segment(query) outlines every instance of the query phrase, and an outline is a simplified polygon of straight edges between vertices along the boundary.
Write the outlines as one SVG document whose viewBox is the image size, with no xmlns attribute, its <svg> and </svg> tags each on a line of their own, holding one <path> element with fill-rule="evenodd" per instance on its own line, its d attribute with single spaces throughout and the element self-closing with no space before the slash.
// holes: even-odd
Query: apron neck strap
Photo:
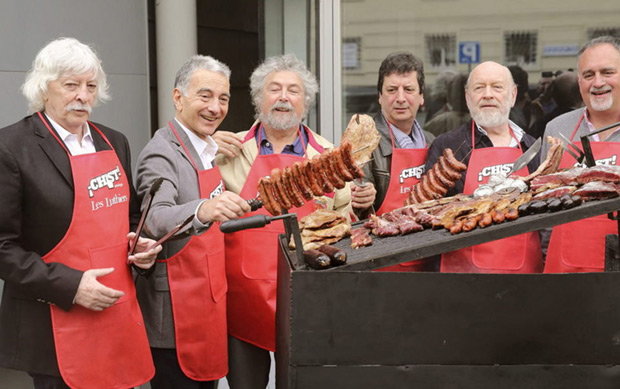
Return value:
<svg viewBox="0 0 620 389">
<path fill-rule="evenodd" d="M 41 112 L 37 112 L 38 116 L 52 136 L 56 139 L 61 146 L 67 153 L 68 155 L 72 155 L 63 141 L 59 137 L 56 132 L 52 129 L 50 125 L 44 116 Z M 113 151 L 114 149 L 107 137 L 91 122 L 87 122 L 89 126 L 93 128 L 102 138 Z"/>
<path fill-rule="evenodd" d="M 185 144 L 181 139 L 172 121 L 169 121 L 168 125 L 172 131 L 179 143 L 181 145 L 189 159 L 195 171 L 198 173 L 199 169 L 189 150 Z"/>
<path fill-rule="evenodd" d="M 472 146 L 472 150 L 475 149 L 475 128 L 476 124 L 472 119 L 471 133 L 472 143 L 471 148 Z M 521 145 L 510 125 L 508 125 L 511 136 L 517 143 L 519 150 L 523 150 L 522 149 Z"/>
</svg>

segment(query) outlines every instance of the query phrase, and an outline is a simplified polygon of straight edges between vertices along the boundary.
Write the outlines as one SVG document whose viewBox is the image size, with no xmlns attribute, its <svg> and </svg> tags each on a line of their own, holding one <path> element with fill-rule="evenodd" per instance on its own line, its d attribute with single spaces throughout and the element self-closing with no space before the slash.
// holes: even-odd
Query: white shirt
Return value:
<svg viewBox="0 0 620 389">
<path fill-rule="evenodd" d="M 213 167 L 213 161 L 218 150 L 218 146 L 211 136 L 207 135 L 205 140 L 201 138 L 187 128 L 178 120 L 176 120 L 177 122 L 188 136 L 192 145 L 199 156 L 203 165 L 204 169 L 209 169 Z"/>
<path fill-rule="evenodd" d="M 518 147 L 524 135 L 525 131 L 513 122 L 509 120 L 509 125 L 513 132 L 515 137 L 511 137 L 511 139 L 510 143 L 508 147 L 512 147 L 514 148 Z M 488 133 L 481 127 L 476 123 L 476 126 L 478 130 L 479 131 L 483 134 L 487 136 L 488 136 Z"/>
<path fill-rule="evenodd" d="M 200 156 L 204 169 L 211 169 L 213 166 L 213 161 L 218 148 L 216 143 L 211 136 L 207 135 L 206 140 L 204 140 L 188 129 L 178 120 L 176 121 L 187 135 L 195 150 Z M 193 220 L 192 225 L 197 234 L 199 234 L 205 231 L 211 226 L 212 222 L 202 223 L 198 217 L 198 211 L 200 207 L 206 200 L 199 203 L 194 213 L 195 216 Z"/>
<path fill-rule="evenodd" d="M 54 128 L 69 150 L 72 155 L 79 155 L 97 152 L 96 150 L 88 123 L 85 123 L 85 129 L 81 143 L 78 140 L 78 136 L 68 131 L 53 120 L 46 113 L 46 116 Z"/>
</svg>

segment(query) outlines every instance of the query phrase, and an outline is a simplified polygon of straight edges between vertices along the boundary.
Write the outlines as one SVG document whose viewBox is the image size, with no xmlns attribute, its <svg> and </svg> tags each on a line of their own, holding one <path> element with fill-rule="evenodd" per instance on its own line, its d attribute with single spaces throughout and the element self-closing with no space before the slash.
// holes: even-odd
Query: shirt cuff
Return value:
<svg viewBox="0 0 620 389">
<path fill-rule="evenodd" d="M 198 234 L 199 234 L 205 231 L 211 226 L 212 222 L 203 223 L 199 220 L 198 215 L 198 211 L 201 205 L 208 200 L 204 200 L 200 202 L 195 210 L 194 214 L 194 218 L 192 222 L 192 226 L 196 232 Z"/>
</svg>

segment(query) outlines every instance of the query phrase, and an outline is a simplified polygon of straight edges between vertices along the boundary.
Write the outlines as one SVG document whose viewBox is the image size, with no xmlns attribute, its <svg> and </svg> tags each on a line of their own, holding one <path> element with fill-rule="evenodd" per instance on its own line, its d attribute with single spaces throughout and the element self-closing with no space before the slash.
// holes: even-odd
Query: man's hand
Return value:
<svg viewBox="0 0 620 389">
<path fill-rule="evenodd" d="M 136 246 L 135 255 L 128 255 L 128 263 L 132 263 L 136 266 L 142 269 L 148 269 L 154 265 L 155 261 L 158 253 L 162 250 L 162 246 L 159 245 L 147 251 L 145 250 L 156 242 L 156 241 L 147 238 L 139 237 Z M 130 232 L 127 236 L 130 242 L 136 237 L 135 232 Z"/>
<path fill-rule="evenodd" d="M 245 200 L 233 192 L 225 191 L 225 192 L 213 199 L 209 200 L 203 202 L 198 211 L 198 219 L 203 223 L 218 221 L 225 221 L 238 218 L 242 216 L 251 210 L 246 200 Z"/>
<path fill-rule="evenodd" d="M 351 204 L 353 208 L 363 210 L 370 208 L 373 204 L 375 200 L 376 194 L 376 190 L 373 184 L 369 182 L 363 186 L 359 186 L 354 181 L 351 186 Z"/>
<path fill-rule="evenodd" d="M 218 154 L 221 153 L 228 157 L 234 157 L 238 156 L 242 147 L 242 138 L 235 133 L 227 131 L 218 130 L 211 136 L 218 145 Z"/>
<path fill-rule="evenodd" d="M 79 284 L 75 299 L 75 303 L 93 311 L 101 311 L 113 305 L 118 299 L 124 295 L 124 292 L 112 289 L 98 282 L 97 277 L 105 276 L 113 272 L 115 268 L 104 268 L 100 269 L 91 269 L 84 272 Z"/>
</svg>

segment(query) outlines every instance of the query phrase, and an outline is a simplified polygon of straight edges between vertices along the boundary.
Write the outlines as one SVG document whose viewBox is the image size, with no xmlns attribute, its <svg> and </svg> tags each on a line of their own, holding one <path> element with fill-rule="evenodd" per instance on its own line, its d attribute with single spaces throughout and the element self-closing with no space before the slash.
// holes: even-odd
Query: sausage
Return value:
<svg viewBox="0 0 620 389">
<path fill-rule="evenodd" d="M 478 222 L 477 218 L 475 217 L 471 218 L 467 218 L 463 223 L 462 231 L 463 231 L 467 232 L 472 230 L 477 226 Z"/>
<path fill-rule="evenodd" d="M 440 163 L 435 163 L 430 171 L 434 171 L 435 179 L 438 181 L 440 185 L 448 190 L 454 187 L 455 183 L 444 175 L 440 167 Z"/>
<path fill-rule="evenodd" d="M 428 178 L 430 188 L 436 193 L 442 197 L 447 193 L 448 189 L 444 186 L 437 180 L 435 172 L 431 169 L 426 173 L 426 177 Z"/>
<path fill-rule="evenodd" d="M 277 206 L 277 202 L 273 199 L 273 195 L 265 188 L 265 183 L 268 179 L 264 177 L 261 177 L 258 182 L 257 189 L 261 200 L 266 210 L 271 214 L 275 216 L 279 214 L 275 211 L 280 208 Z M 271 189 L 271 187 L 268 188 Z"/>
<path fill-rule="evenodd" d="M 463 221 L 459 220 L 455 220 L 449 227 L 449 230 L 451 234 L 457 234 L 461 232 L 463 227 Z"/>
<path fill-rule="evenodd" d="M 505 216 L 503 212 L 502 211 L 495 210 L 491 211 L 491 216 L 494 224 L 500 224 L 504 222 L 505 220 Z"/>
<path fill-rule="evenodd" d="M 363 170 L 358 166 L 353 157 L 352 152 L 352 144 L 346 141 L 341 144 L 340 148 L 340 152 L 345 165 L 354 178 L 363 178 L 364 176 Z"/>
<path fill-rule="evenodd" d="M 480 228 L 484 228 L 492 224 L 493 223 L 493 219 L 490 213 L 487 212 L 480 215 L 480 220 L 478 221 L 478 225 Z"/>
<path fill-rule="evenodd" d="M 347 256 L 346 252 L 340 249 L 333 246 L 327 245 L 323 245 L 318 248 L 318 250 L 329 256 L 331 265 L 334 266 L 338 266 L 347 263 Z"/>
<path fill-rule="evenodd" d="M 340 189 L 344 188 L 346 184 L 344 180 L 341 178 L 337 172 L 337 168 L 335 164 L 334 158 L 331 157 L 331 154 L 326 153 L 321 156 L 322 161 L 322 165 L 328 178 L 336 189 Z"/>
<path fill-rule="evenodd" d="M 563 204 L 561 199 L 560 198 L 552 197 L 553 198 L 546 199 L 547 207 L 550 212 L 555 212 L 560 210 L 563 208 Z"/>
<path fill-rule="evenodd" d="M 311 249 L 309 250 L 303 250 L 303 256 L 305 261 L 307 265 L 314 269 L 320 270 L 330 267 L 330 259 L 327 255 L 322 252 L 315 249 Z"/>
<path fill-rule="evenodd" d="M 281 208 L 288 209 L 292 208 L 292 204 L 290 200 L 287 195 L 286 190 L 282 181 L 282 175 L 280 169 L 274 168 L 271 172 L 270 176 L 274 191 L 277 197 L 277 200 Z"/>
<path fill-rule="evenodd" d="M 310 188 L 314 196 L 322 196 L 324 193 L 322 186 L 322 180 L 317 179 L 314 175 L 312 164 L 311 165 L 310 160 L 305 160 L 302 164 L 301 170 L 305 178 L 310 185 Z"/>
<path fill-rule="evenodd" d="M 422 192 L 425 196 L 427 198 L 430 200 L 436 199 L 442 197 L 437 193 L 429 186 L 428 177 L 423 177 L 422 181 L 420 183 L 420 188 Z"/>
<path fill-rule="evenodd" d="M 419 202 L 421 203 L 426 201 L 431 200 L 431 198 L 427 198 L 425 194 L 423 192 L 421 188 L 421 182 L 419 182 L 419 183 L 413 186 L 412 191 L 414 191 L 414 196 L 415 196 L 420 200 Z"/>
<path fill-rule="evenodd" d="M 451 181 L 457 181 L 461 179 L 461 174 L 457 171 L 454 170 L 447 162 L 446 158 L 443 155 L 438 158 L 439 165 L 440 163 L 440 168 L 445 177 L 446 177 Z"/>
<path fill-rule="evenodd" d="M 449 148 L 445 148 L 442 154 L 445 156 L 447 164 L 454 170 L 458 172 L 462 172 L 466 170 L 467 166 L 461 162 L 456 159 L 451 149 Z"/>
<path fill-rule="evenodd" d="M 548 208 L 546 202 L 542 200 L 534 200 L 529 203 L 528 208 L 531 214 L 532 213 L 542 213 L 547 212 Z"/>
<path fill-rule="evenodd" d="M 304 199 L 299 188 L 296 183 L 293 179 L 292 172 L 290 168 L 286 167 L 283 172 L 282 177 L 290 198 L 292 202 L 295 207 L 301 207 L 304 203 Z"/>
<path fill-rule="evenodd" d="M 517 209 L 513 208 L 508 208 L 504 210 L 505 219 L 509 221 L 516 220 L 519 216 Z"/>
<path fill-rule="evenodd" d="M 310 184 L 307 181 L 303 173 L 302 164 L 301 162 L 295 162 L 291 168 L 292 174 L 292 178 L 299 188 L 302 196 L 306 201 L 310 201 L 313 197 Z"/>
<path fill-rule="evenodd" d="M 415 187 L 418 185 L 413 185 L 410 189 L 410 191 L 408 195 L 411 204 L 417 204 L 423 202 L 418 196 L 416 190 L 415 192 Z"/>
<path fill-rule="evenodd" d="M 312 167 L 315 178 L 320 178 L 321 184 L 323 189 L 325 193 L 330 193 L 334 191 L 334 187 L 329 177 L 325 171 L 324 162 L 321 158 L 321 155 L 317 155 L 309 162 Z"/>
<path fill-rule="evenodd" d="M 336 173 L 346 182 L 353 181 L 355 177 L 352 174 L 347 168 L 344 161 L 342 154 L 338 147 L 330 153 L 330 156 L 334 162 L 333 165 L 336 169 Z"/>
</svg>

